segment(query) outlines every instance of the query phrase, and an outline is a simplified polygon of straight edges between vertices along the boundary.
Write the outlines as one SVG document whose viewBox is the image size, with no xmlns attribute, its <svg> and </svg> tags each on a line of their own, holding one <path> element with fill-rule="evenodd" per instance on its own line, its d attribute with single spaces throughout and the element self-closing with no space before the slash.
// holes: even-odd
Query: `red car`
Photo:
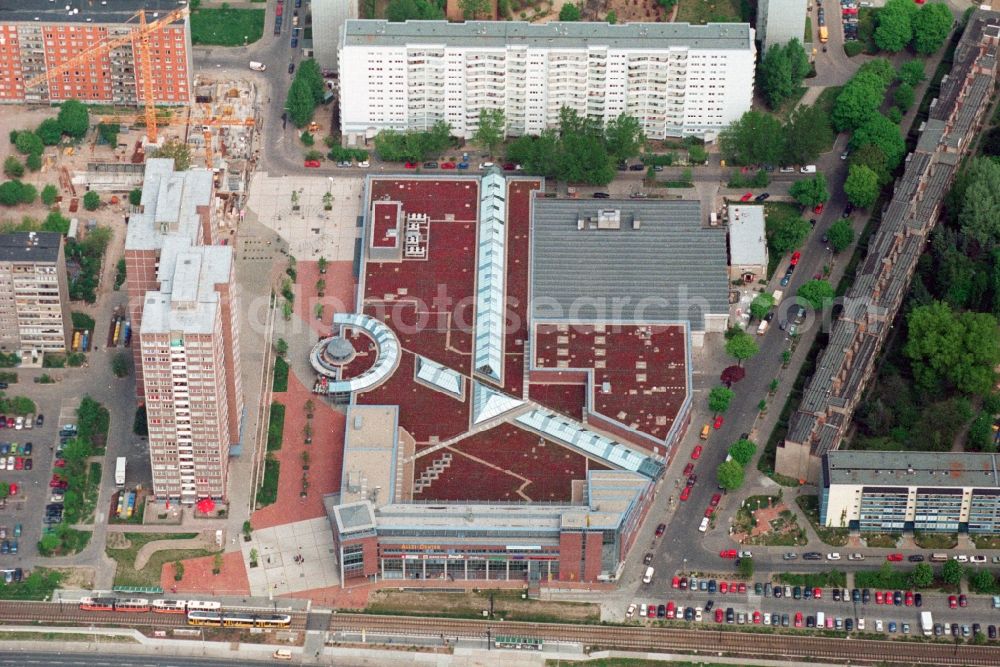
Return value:
<svg viewBox="0 0 1000 667">
<path fill-rule="evenodd" d="M 683 475 L 686 477 L 692 474 L 694 470 L 694 466 L 695 467 L 693 463 L 688 463 L 685 467 L 683 471 Z"/>
<path fill-rule="evenodd" d="M 504 171 L 512 171 L 516 169 L 516 165 L 513 163 L 504 163 L 502 166 Z"/>
<path fill-rule="evenodd" d="M 797 265 L 799 261 L 801 256 L 801 252 L 799 251 L 795 251 L 792 255 L 790 260 L 790 264 L 793 266 Z"/>
<path fill-rule="evenodd" d="M 54 467 L 57 468 L 64 468 L 67 462 L 63 459 L 56 459 L 54 463 Z"/>
<path fill-rule="evenodd" d="M 418 164 L 410 162 L 406 162 L 403 166 L 407 169 L 416 169 L 418 166 Z"/>
<path fill-rule="evenodd" d="M 887 560 L 891 562 L 903 562 L 904 558 L 902 553 L 892 553 L 887 556 Z"/>
<path fill-rule="evenodd" d="M 822 599 L 822 588 L 816 586 L 813 590 L 813 598 L 816 599 Z"/>
<path fill-rule="evenodd" d="M 842 10 L 842 14 L 846 16 L 857 15 L 858 13 L 858 9 L 856 8 L 845 8 Z"/>
<path fill-rule="evenodd" d="M 739 593 L 746 593 L 747 589 L 746 583 L 740 582 L 738 588 Z"/>
<path fill-rule="evenodd" d="M 11 483 L 9 489 L 9 495 L 12 496 L 16 496 L 18 491 L 18 485 L 15 483 Z"/>
<path fill-rule="evenodd" d="M 891 590 L 884 593 L 884 604 L 888 605 L 892 605 L 894 602 L 894 596 Z"/>
<path fill-rule="evenodd" d="M 303 165 L 307 168 L 318 168 L 321 166 L 321 162 L 317 160 L 306 160 Z"/>
<path fill-rule="evenodd" d="M 680 577 L 675 575 L 672 579 L 671 586 L 672 588 L 677 589 L 680 587 Z"/>
<path fill-rule="evenodd" d="M 665 524 L 662 523 L 657 526 L 655 533 L 656 536 L 659 537 L 663 535 L 665 531 Z"/>
<path fill-rule="evenodd" d="M 444 169 L 456 169 L 456 164 L 453 162 L 444 162 L 439 165 L 439 168 Z"/>
<path fill-rule="evenodd" d="M 697 445 L 693 450 L 691 456 L 691 460 L 698 460 L 702 454 L 703 448 L 701 445 Z"/>
<path fill-rule="evenodd" d="M 724 613 L 721 607 L 715 610 L 715 622 L 722 623 L 724 619 Z"/>
<path fill-rule="evenodd" d="M 705 511 L 704 515 L 706 518 L 710 518 L 714 515 L 715 509 L 714 507 L 708 507 Z"/>
<path fill-rule="evenodd" d="M 720 551 L 720 557 L 728 559 L 733 559 L 737 558 L 738 553 L 738 549 L 730 549 L 728 550 L 724 550 Z"/>
<path fill-rule="evenodd" d="M 876 591 L 875 594 L 875 603 L 878 604 L 883 604 L 883 595 L 881 591 Z"/>
<path fill-rule="evenodd" d="M 794 619 L 794 627 L 799 628 L 803 628 L 803 616 L 801 612 L 796 612 Z"/>
<path fill-rule="evenodd" d="M 674 601 L 668 601 L 666 609 L 666 618 L 673 619 L 675 616 L 676 607 Z"/>
<path fill-rule="evenodd" d="M 913 606 L 914 602 L 914 594 L 910 591 L 905 592 L 905 606 Z"/>
<path fill-rule="evenodd" d="M 746 202 L 750 201 L 753 197 L 752 192 L 747 192 L 742 196 L 740 201 L 742 202 Z"/>
<path fill-rule="evenodd" d="M 824 207 L 824 203 L 819 203 L 821 204 L 816 205 L 813 210 L 813 213 L 818 215 L 823 213 Z"/>
<path fill-rule="evenodd" d="M 719 593 L 724 594 L 728 592 L 728 583 L 724 581 L 721 581 L 719 587 Z"/>
<path fill-rule="evenodd" d="M 15 426 L 15 421 L 14 417 L 8 417 L 7 420 L 6 424 L 7 428 L 14 428 Z"/>
<path fill-rule="evenodd" d="M 15 470 L 22 470 L 24 467 L 24 459 L 21 457 L 17 457 L 15 463 Z"/>
<path fill-rule="evenodd" d="M 717 493 L 711 497 L 710 506 L 714 508 L 717 507 L 721 500 L 721 494 Z"/>
<path fill-rule="evenodd" d="M 756 624 L 760 624 L 762 621 L 762 616 L 760 611 L 755 610 L 753 614 L 753 623 Z"/>
<path fill-rule="evenodd" d="M 949 608 L 953 609 L 957 608 L 957 597 L 953 595 L 952 595 L 948 597 L 948 602 Z"/>
<path fill-rule="evenodd" d="M 680 501 L 687 501 L 690 497 L 692 486 L 685 486 L 680 495 Z"/>
<path fill-rule="evenodd" d="M 713 427 L 717 430 L 721 428 L 723 424 L 723 416 L 720 415 L 715 418 Z"/>
</svg>

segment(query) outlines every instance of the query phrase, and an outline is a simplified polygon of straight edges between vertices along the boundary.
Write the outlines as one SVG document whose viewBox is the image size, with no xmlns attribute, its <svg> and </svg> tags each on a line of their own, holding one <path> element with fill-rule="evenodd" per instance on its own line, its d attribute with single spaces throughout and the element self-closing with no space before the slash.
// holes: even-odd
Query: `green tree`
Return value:
<svg viewBox="0 0 1000 667">
<path fill-rule="evenodd" d="M 41 154 L 44 150 L 44 146 L 41 139 L 35 133 L 28 131 L 23 131 L 18 133 L 15 146 L 20 153 L 26 155 L 34 153 Z"/>
<path fill-rule="evenodd" d="M 59 233 L 64 235 L 68 233 L 70 224 L 70 220 L 62 215 L 57 211 L 50 211 L 42 225 L 42 230 Z"/>
<path fill-rule="evenodd" d="M 986 412 L 981 412 L 973 421 L 969 428 L 966 444 L 966 450 L 990 452 L 995 451 L 994 434 L 992 430 L 993 418 L 993 414 Z"/>
<path fill-rule="evenodd" d="M 44 556 L 49 556 L 55 553 L 60 546 L 61 542 L 58 536 L 54 533 L 50 533 L 42 536 L 42 537 L 38 544 L 39 553 Z"/>
<path fill-rule="evenodd" d="M 617 23 L 617 13 L 613 10 L 608 11 L 605 19 L 609 25 L 614 25 Z"/>
<path fill-rule="evenodd" d="M 879 192 L 878 175 L 867 166 L 859 166 L 851 165 L 848 175 L 843 187 L 848 200 L 853 205 L 860 208 L 869 208 L 875 202 Z"/>
<path fill-rule="evenodd" d="M 634 117 L 623 113 L 607 123 L 604 133 L 604 138 L 610 154 L 616 162 L 621 162 L 637 155 L 645 142 L 645 138 L 641 123 Z"/>
<path fill-rule="evenodd" d="M 144 404 L 136 410 L 133 423 L 133 434 L 140 436 L 148 436 L 148 425 L 146 408 Z"/>
<path fill-rule="evenodd" d="M 950 559 L 942 565 L 942 580 L 948 585 L 956 587 L 960 584 L 964 573 L 963 568 L 956 560 Z"/>
<path fill-rule="evenodd" d="M 172 139 L 164 142 L 162 146 L 151 151 L 150 157 L 163 158 L 172 158 L 174 161 L 174 171 L 185 171 L 189 169 L 191 165 L 191 154 L 189 146 L 185 143 Z"/>
<path fill-rule="evenodd" d="M 854 239 L 854 231 L 849 221 L 845 219 L 839 219 L 828 229 L 828 238 L 830 245 L 834 252 L 838 253 L 843 251 L 848 248 Z"/>
<path fill-rule="evenodd" d="M 876 173 L 880 187 L 889 183 L 891 179 L 891 173 L 885 153 L 881 148 L 872 144 L 865 144 L 852 151 L 849 158 L 849 166 L 864 166 Z"/>
<path fill-rule="evenodd" d="M 908 337 L 903 351 L 910 360 L 914 375 L 920 385 L 928 391 L 938 391 L 942 385 L 969 394 L 984 395 L 991 391 L 995 382 L 995 369 L 1000 360 L 1000 335 L 995 317 L 991 314 L 972 312 L 955 313 L 944 303 L 937 301 L 929 305 L 916 307 L 909 314 L 907 319 Z"/>
<path fill-rule="evenodd" d="M 289 118 L 295 126 L 300 128 L 305 126 L 312 120 L 316 104 L 308 83 L 302 79 L 296 78 L 289 88 L 285 106 Z"/>
<path fill-rule="evenodd" d="M 56 199 L 58 196 L 58 190 L 53 184 L 48 184 L 41 190 L 41 199 L 45 206 L 50 207 L 54 204 Z"/>
<path fill-rule="evenodd" d="M 438 20 L 444 18 L 444 13 L 438 5 L 433 2 L 426 0 L 391 0 L 386 11 L 386 17 L 389 21 L 396 22 L 401 22 L 412 19 L 429 20 Z"/>
<path fill-rule="evenodd" d="M 922 60 L 914 59 L 906 62 L 900 66 L 898 73 L 898 78 L 901 82 L 909 84 L 911 86 L 915 87 L 925 79 L 925 66 Z"/>
<path fill-rule="evenodd" d="M 926 3 L 919 8 L 912 17 L 913 39 L 913 47 L 918 53 L 929 55 L 941 48 L 947 38 L 953 23 L 953 18 L 949 9 L 944 3 Z"/>
<path fill-rule="evenodd" d="M 289 348 L 287 342 L 282 338 L 278 338 L 274 345 L 276 355 L 280 357 L 284 357 L 287 353 Z"/>
<path fill-rule="evenodd" d="M 771 108 L 777 108 L 796 93 L 803 79 L 808 73 L 810 68 L 807 55 L 798 39 L 793 39 L 784 45 L 773 45 L 767 51 L 761 61 L 758 70 L 758 79 L 761 89 Z"/>
<path fill-rule="evenodd" d="M 727 411 L 735 393 L 729 388 L 722 386 L 718 386 L 711 389 L 708 398 L 709 409 L 715 413 L 721 413 Z"/>
<path fill-rule="evenodd" d="M 299 63 L 295 76 L 295 80 L 300 80 L 304 82 L 311 94 L 315 104 L 322 103 L 327 92 L 321 69 L 318 64 L 314 59 L 310 58 Z"/>
<path fill-rule="evenodd" d="M 745 439 L 741 439 L 732 444 L 728 452 L 731 457 L 742 466 L 748 466 L 752 460 L 757 450 L 756 446 L 752 441 Z"/>
<path fill-rule="evenodd" d="M 463 13 L 463 17 L 467 20 L 471 20 L 485 18 L 492 18 L 489 14 L 492 8 L 492 3 L 488 0 L 459 0 L 459 7 Z"/>
<path fill-rule="evenodd" d="M 62 135 L 62 128 L 58 120 L 54 118 L 44 119 L 35 132 L 45 146 L 52 146 L 56 145 L 61 141 Z"/>
<path fill-rule="evenodd" d="M 504 109 L 491 109 L 481 108 L 479 114 L 479 121 L 477 129 L 473 137 L 473 142 L 487 149 L 490 155 L 494 155 L 502 144 L 506 136 L 506 121 Z"/>
<path fill-rule="evenodd" d="M 185 568 L 183 562 L 180 560 L 176 560 L 173 565 L 174 571 L 174 581 L 182 581 L 185 573 Z"/>
<path fill-rule="evenodd" d="M 739 489 L 743 484 L 745 472 L 743 466 L 734 460 L 729 461 L 725 461 L 717 466 L 717 479 L 719 486 L 728 491 L 733 491 Z"/>
<path fill-rule="evenodd" d="M 784 148 L 784 134 L 780 121 L 772 115 L 754 111 L 747 111 L 737 120 L 720 132 L 719 141 L 720 151 L 727 162 L 737 165 L 764 164 L 775 164 L 780 161 Z"/>
<path fill-rule="evenodd" d="M 811 177 L 797 181 L 789 189 L 789 194 L 804 206 L 811 208 L 825 202 L 829 197 L 826 179 L 823 174 L 818 173 Z"/>
<path fill-rule="evenodd" d="M 568 2 L 562 6 L 559 15 L 559 21 L 572 22 L 579 21 L 581 17 L 581 12 L 578 6 L 570 2 Z"/>
<path fill-rule="evenodd" d="M 828 281 L 814 279 L 803 284 L 799 289 L 797 293 L 799 303 L 805 306 L 809 306 L 817 310 L 821 310 L 830 304 L 835 295 L 835 291 Z"/>
<path fill-rule="evenodd" d="M 24 175 L 25 169 L 23 164 L 14 156 L 10 155 L 4 160 L 3 169 L 4 174 L 10 178 L 18 179 Z"/>
<path fill-rule="evenodd" d="M 130 355 L 124 352 L 119 352 L 112 359 L 111 366 L 113 374 L 118 378 L 123 378 L 127 376 L 131 373 L 131 364 L 132 360 Z"/>
<path fill-rule="evenodd" d="M 762 293 L 755 297 L 751 303 L 749 308 L 751 316 L 756 319 L 763 319 L 774 305 L 774 298 L 772 294 Z"/>
<path fill-rule="evenodd" d="M 32 172 L 36 172 L 40 170 L 42 166 L 42 162 L 41 155 L 37 153 L 31 153 L 27 155 L 25 162 L 28 169 Z"/>
<path fill-rule="evenodd" d="M 739 366 L 745 360 L 751 358 L 759 352 L 759 347 L 753 336 L 745 332 L 739 332 L 727 341 L 725 347 L 726 353 L 737 359 Z"/>
<path fill-rule="evenodd" d="M 915 94 L 914 87 L 908 83 L 902 82 L 897 87 L 893 94 L 893 99 L 894 103 L 902 112 L 906 112 L 913 104 L 915 100 Z"/>
<path fill-rule="evenodd" d="M 129 202 L 132 206 L 138 206 L 141 204 L 142 190 L 141 188 L 135 188 L 129 192 L 128 196 Z"/>
<path fill-rule="evenodd" d="M 87 191 L 83 198 L 83 204 L 85 209 L 89 211 L 93 211 L 97 209 L 101 203 L 99 194 L 95 191 Z"/>
<path fill-rule="evenodd" d="M 792 113 L 783 129 L 783 157 L 781 161 L 784 164 L 810 164 L 822 153 L 829 149 L 833 142 L 834 136 L 828 113 L 818 105 L 799 105 Z"/>
<path fill-rule="evenodd" d="M 120 129 L 120 124 L 116 123 L 99 123 L 97 127 L 98 133 L 101 139 L 107 144 L 112 147 L 117 146 L 117 142 Z"/>
<path fill-rule="evenodd" d="M 959 188 L 961 192 L 958 220 L 963 233 L 976 240 L 981 245 L 989 247 L 1000 244 L 1000 162 L 990 158 L 977 157 L 971 160 L 962 177 L 964 186 Z"/>
<path fill-rule="evenodd" d="M 879 49 L 895 53 L 903 50 L 913 38 L 913 27 L 911 21 L 915 14 L 915 4 L 909 0 L 888 0 L 877 16 L 877 26 L 874 33 L 874 42 Z"/>
<path fill-rule="evenodd" d="M 852 150 L 868 144 L 874 145 L 880 148 L 886 156 L 886 164 L 890 171 L 900 164 L 906 152 L 905 141 L 902 136 L 899 126 L 882 115 L 876 115 L 857 128 L 852 137 L 850 143 Z"/>
<path fill-rule="evenodd" d="M 18 181 L 6 181 L 0 185 L 0 203 L 4 206 L 15 206 L 21 202 L 21 196 L 22 184 Z"/>
<path fill-rule="evenodd" d="M 910 574 L 909 578 L 911 587 L 916 588 L 927 588 L 933 584 L 934 576 L 933 569 L 928 563 L 919 563 Z"/>
<path fill-rule="evenodd" d="M 845 86 L 837 97 L 831 112 L 831 121 L 836 131 L 855 130 L 877 114 L 883 99 L 886 85 L 878 75 L 872 72 L 858 72 Z"/>
<path fill-rule="evenodd" d="M 802 218 L 782 217 L 773 216 L 766 219 L 767 231 L 769 238 L 769 249 L 779 255 L 787 253 L 801 246 L 811 229 L 811 225 Z"/>
<path fill-rule="evenodd" d="M 995 592 L 996 588 L 996 581 L 993 575 L 989 570 L 979 569 L 975 573 L 970 575 L 969 579 L 970 587 L 973 591 L 982 594 L 987 594 Z"/>
<path fill-rule="evenodd" d="M 89 112 L 86 105 L 76 99 L 66 101 L 61 106 L 57 118 L 57 120 L 63 132 L 68 135 L 75 138 L 82 138 L 86 133 L 89 128 Z"/>
</svg>

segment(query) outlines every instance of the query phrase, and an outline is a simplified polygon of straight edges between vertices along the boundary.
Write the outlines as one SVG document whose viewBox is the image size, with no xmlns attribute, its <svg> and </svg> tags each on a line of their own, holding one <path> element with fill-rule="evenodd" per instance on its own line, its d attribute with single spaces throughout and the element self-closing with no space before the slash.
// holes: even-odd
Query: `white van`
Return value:
<svg viewBox="0 0 1000 667">
<path fill-rule="evenodd" d="M 769 324 L 769 320 L 762 320 L 759 324 L 757 330 L 757 335 L 760 336 L 765 334 L 768 328 Z"/>
<path fill-rule="evenodd" d="M 276 649 L 272 654 L 272 659 L 283 660 L 292 660 L 292 655 L 290 649 Z"/>
<path fill-rule="evenodd" d="M 783 297 L 783 290 L 775 290 L 772 295 L 773 301 L 774 306 L 777 306 L 781 301 Z"/>
<path fill-rule="evenodd" d="M 653 567 L 649 566 L 651 567 L 647 567 L 643 577 L 643 583 L 648 584 L 652 582 L 655 571 Z"/>
<path fill-rule="evenodd" d="M 816 165 L 805 165 L 800 168 L 800 173 L 807 174 L 812 174 L 816 173 L 817 169 L 816 170 Z"/>
<path fill-rule="evenodd" d="M 249 68 L 254 71 L 260 71 L 262 72 L 266 70 L 266 65 L 260 62 L 254 61 L 249 61 Z"/>
<path fill-rule="evenodd" d="M 819 610 L 816 615 L 816 629 L 820 629 L 825 627 L 825 613 Z"/>
</svg>

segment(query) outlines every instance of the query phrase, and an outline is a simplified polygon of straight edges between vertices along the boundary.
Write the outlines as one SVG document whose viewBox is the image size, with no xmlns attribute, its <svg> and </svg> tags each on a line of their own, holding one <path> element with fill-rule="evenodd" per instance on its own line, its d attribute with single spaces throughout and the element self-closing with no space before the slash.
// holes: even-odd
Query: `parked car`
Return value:
<svg viewBox="0 0 1000 667">
<path fill-rule="evenodd" d="M 321 162 L 318 160 L 306 160 L 303 165 L 307 168 L 318 168 L 321 166 Z"/>
</svg>

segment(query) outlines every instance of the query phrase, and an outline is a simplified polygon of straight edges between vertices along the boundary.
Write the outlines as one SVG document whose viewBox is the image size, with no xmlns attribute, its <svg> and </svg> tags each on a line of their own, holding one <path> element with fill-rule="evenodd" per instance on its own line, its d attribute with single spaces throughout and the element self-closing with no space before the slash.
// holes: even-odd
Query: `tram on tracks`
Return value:
<svg viewBox="0 0 1000 667">
<path fill-rule="evenodd" d="M 210 611 L 190 611 L 187 615 L 188 624 L 194 626 L 202 626 L 236 628 L 288 628 L 291 623 L 291 616 L 287 614 L 256 614 Z"/>
<path fill-rule="evenodd" d="M 79 601 L 79 609 L 86 611 L 111 611 L 140 613 L 183 614 L 194 611 L 217 612 L 221 610 L 221 603 L 213 601 L 153 600 L 142 598 L 85 597 Z"/>
</svg>

